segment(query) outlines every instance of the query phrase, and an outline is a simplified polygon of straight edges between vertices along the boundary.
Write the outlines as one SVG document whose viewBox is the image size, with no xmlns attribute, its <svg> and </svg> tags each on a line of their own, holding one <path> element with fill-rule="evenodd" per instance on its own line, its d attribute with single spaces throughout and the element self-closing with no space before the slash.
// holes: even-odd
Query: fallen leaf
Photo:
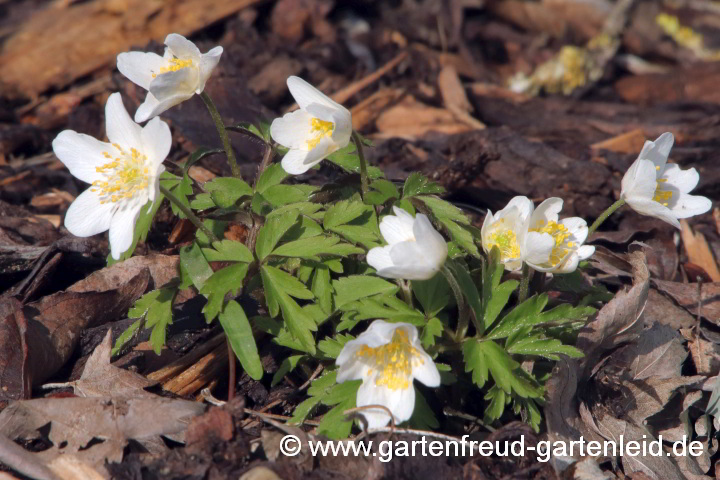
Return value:
<svg viewBox="0 0 720 480">
<path fill-rule="evenodd" d="M 80 379 L 64 384 L 51 384 L 55 387 L 72 387 L 75 394 L 81 397 L 156 397 L 143 389 L 156 383 L 139 374 L 114 366 L 110 363 L 112 346 L 112 330 L 109 329 L 102 343 L 98 345 L 87 361 Z"/>
<path fill-rule="evenodd" d="M 594 150 L 607 150 L 618 153 L 635 154 L 643 149 L 644 144 L 647 139 L 642 129 L 638 128 L 630 131 L 593 144 L 589 147 Z"/>
<path fill-rule="evenodd" d="M 22 311 L 22 304 L 17 300 L 11 297 L 0 302 L 0 406 L 4 400 L 15 400 L 29 397 L 31 388 L 30 377 L 28 366 L 27 323 Z"/>
<path fill-rule="evenodd" d="M 720 282 L 720 271 L 710 248 L 703 234 L 699 232 L 693 232 L 687 221 L 683 219 L 680 222 L 682 227 L 681 232 L 684 246 L 690 261 L 704 269 L 713 282 Z"/>
<path fill-rule="evenodd" d="M 720 282 L 698 284 L 696 283 L 683 283 L 660 280 L 652 280 L 659 291 L 667 295 L 675 301 L 679 305 L 694 315 L 698 315 L 698 300 L 702 297 L 701 315 L 708 320 L 716 325 L 720 325 Z M 697 294 L 700 289 L 702 292 L 701 297 Z"/>
</svg>

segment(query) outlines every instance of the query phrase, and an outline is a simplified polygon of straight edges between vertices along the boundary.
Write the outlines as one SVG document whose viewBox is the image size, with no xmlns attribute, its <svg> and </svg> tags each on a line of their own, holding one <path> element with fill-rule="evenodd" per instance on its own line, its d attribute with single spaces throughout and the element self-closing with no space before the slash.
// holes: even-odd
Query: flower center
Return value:
<svg viewBox="0 0 720 480">
<path fill-rule="evenodd" d="M 497 246 L 501 253 L 503 259 L 519 258 L 521 255 L 519 246 L 515 232 L 505 227 L 504 229 L 496 231 L 490 234 L 489 241 L 489 250 L 496 246 Z M 499 222 L 503 222 L 502 218 Z"/>
<path fill-rule="evenodd" d="M 311 133 L 314 137 L 306 142 L 309 150 L 313 150 L 323 138 L 331 135 L 334 127 L 333 123 L 328 121 L 324 121 L 316 118 L 311 118 Z"/>
<path fill-rule="evenodd" d="M 375 381 L 377 386 L 385 386 L 391 390 L 408 389 L 410 385 L 413 366 L 420 365 L 424 363 L 419 351 L 411 345 L 407 333 L 399 327 L 394 333 L 391 341 L 387 344 L 374 348 L 364 346 L 355 354 L 359 357 L 365 357 L 375 364 L 371 371 L 376 368 L 379 372 Z"/>
<path fill-rule="evenodd" d="M 108 151 L 102 153 L 110 162 L 96 168 L 96 172 L 103 174 L 105 180 L 97 180 L 92 183 L 91 191 L 97 193 L 101 198 L 100 203 L 115 202 L 133 198 L 136 193 L 144 190 L 148 187 L 150 170 L 147 164 L 147 156 L 132 148 L 129 153 L 125 151 L 117 144 L 112 144 L 114 148 L 118 150 L 119 154 L 115 159 Z"/>
<path fill-rule="evenodd" d="M 159 72 L 151 74 L 154 79 L 157 75 L 170 72 L 174 72 L 179 70 L 193 66 L 193 62 L 192 59 L 187 59 L 185 60 L 177 58 L 173 58 L 169 60 L 169 66 L 163 67 L 160 68 Z"/>
<path fill-rule="evenodd" d="M 660 190 L 663 183 L 667 182 L 667 179 L 662 179 L 657 179 L 656 188 L 654 195 L 653 200 L 667 207 L 669 205 L 669 201 L 672 197 L 672 191 L 666 190 Z"/>
<path fill-rule="evenodd" d="M 546 233 L 552 236 L 555 242 L 555 246 L 554 246 L 550 256 L 549 261 L 552 266 L 555 266 L 561 262 L 575 245 L 573 241 L 568 241 L 572 236 L 565 225 L 554 221 L 544 222 L 542 219 L 537 222 L 536 228 L 529 230 L 541 233 Z"/>
</svg>

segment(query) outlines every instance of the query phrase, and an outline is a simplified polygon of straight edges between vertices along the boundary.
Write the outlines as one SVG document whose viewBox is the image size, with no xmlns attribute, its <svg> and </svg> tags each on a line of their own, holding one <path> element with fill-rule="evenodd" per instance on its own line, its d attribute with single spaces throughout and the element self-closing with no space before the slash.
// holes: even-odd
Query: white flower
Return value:
<svg viewBox="0 0 720 480">
<path fill-rule="evenodd" d="M 674 141 L 673 135 L 667 131 L 653 142 L 646 141 L 640 155 L 627 171 L 622 180 L 621 198 L 638 213 L 658 218 L 678 228 L 680 224 L 678 220 L 707 212 L 712 206 L 710 199 L 700 196 L 689 195 L 690 191 L 695 188 L 699 180 L 699 175 L 695 168 L 683 171 L 677 164 L 668 164 L 667 159 Z"/>
<path fill-rule="evenodd" d="M 299 77 L 292 76 L 287 79 L 288 88 L 300 108 L 273 121 L 270 130 L 272 138 L 279 144 L 290 149 L 282 159 L 282 166 L 287 173 L 296 175 L 304 173 L 332 153 L 348 145 L 352 134 L 352 124 L 350 112 Z"/>
<path fill-rule="evenodd" d="M 388 278 L 415 280 L 426 280 L 431 278 L 442 268 L 448 253 L 448 247 L 446 241 L 433 227 L 427 216 L 423 214 L 419 214 L 415 217 L 399 207 L 392 207 L 396 215 L 388 215 L 383 218 L 379 226 L 381 232 L 388 245 L 383 247 L 376 247 L 370 250 L 367 255 L 367 261 L 369 265 L 376 269 L 378 275 Z"/>
<path fill-rule="evenodd" d="M 145 101 L 135 113 L 135 122 L 143 122 L 156 116 L 174 106 L 202 92 L 207 81 L 220 59 L 223 49 L 218 46 L 203 55 L 195 44 L 178 34 L 168 34 L 165 40 L 166 49 L 162 57 L 152 52 L 127 52 L 119 54 L 117 58 L 117 66 L 119 71 L 134 83 L 149 91 Z"/>
<path fill-rule="evenodd" d="M 65 216 L 65 226 L 75 236 L 88 237 L 108 230 L 112 256 L 116 259 L 132 245 L 134 224 L 143 206 L 155 199 L 159 186 L 159 176 L 164 170 L 162 163 L 170 151 L 172 139 L 169 126 L 158 118 L 153 119 L 144 128 L 132 121 L 123 104 L 119 92 L 108 97 L 105 111 L 107 137 L 111 143 L 102 142 L 92 137 L 69 130 L 62 131 L 54 140 L 52 144 L 55 155 L 64 163 L 72 175 L 85 182 L 91 183 L 92 187 L 80 194 L 70 206 Z"/>
<path fill-rule="evenodd" d="M 337 372 L 337 382 L 362 379 L 364 383 L 358 388 L 356 406 L 381 405 L 387 407 L 393 414 L 396 424 L 407 420 L 411 417 L 415 404 L 414 378 L 430 387 L 440 386 L 440 375 L 432 359 L 422 348 L 416 327 L 407 323 L 391 323 L 376 319 L 359 337 L 345 344 L 336 361 L 339 368 Z M 390 423 L 390 417 L 385 410 L 377 408 L 360 411 L 368 422 L 368 428 L 380 428 Z"/>
<path fill-rule="evenodd" d="M 481 238 L 484 251 L 488 254 L 494 246 L 499 249 L 501 261 L 509 271 L 516 271 L 522 268 L 523 261 L 534 264 L 542 264 L 549 261 L 555 242 L 550 235 L 529 231 L 530 220 L 534 209 L 533 201 L 523 196 L 517 196 L 510 200 L 506 207 L 494 214 L 489 209 L 481 229 Z"/>
<path fill-rule="evenodd" d="M 536 232 L 552 238 L 553 248 L 547 261 L 535 263 L 528 258 L 527 263 L 536 270 L 545 272 L 566 273 L 574 272 L 579 262 L 588 258 L 595 252 L 595 247 L 583 244 L 588 235 L 588 228 L 585 220 L 578 217 L 565 218 L 559 221 L 559 213 L 562 209 L 563 200 L 559 198 L 549 198 L 540 204 L 531 215 L 529 226 L 529 232 Z"/>
</svg>

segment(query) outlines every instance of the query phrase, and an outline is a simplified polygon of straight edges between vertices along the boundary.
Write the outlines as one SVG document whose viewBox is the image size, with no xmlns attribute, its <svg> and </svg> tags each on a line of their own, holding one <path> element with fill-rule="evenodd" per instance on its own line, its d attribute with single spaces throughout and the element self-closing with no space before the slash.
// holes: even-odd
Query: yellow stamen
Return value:
<svg viewBox="0 0 720 480">
<path fill-rule="evenodd" d="M 537 228 L 529 230 L 534 232 L 546 233 L 552 236 L 555 242 L 553 249 L 549 258 L 549 261 L 552 266 L 556 266 L 565 259 L 571 249 L 575 247 L 575 243 L 572 241 L 567 241 L 572 238 L 572 234 L 568 231 L 567 227 L 563 224 L 552 221 L 546 222 L 542 220 L 537 223 Z"/>
<path fill-rule="evenodd" d="M 667 182 L 667 179 L 657 179 L 656 189 L 654 195 L 653 200 L 664 205 L 664 206 L 668 206 L 667 202 L 671 199 L 673 194 L 672 191 L 665 190 L 661 190 L 661 184 Z"/>
<path fill-rule="evenodd" d="M 331 135 L 334 128 L 334 124 L 328 121 L 324 121 L 316 118 L 312 118 L 311 123 L 311 133 L 315 133 L 312 139 L 307 141 L 308 149 L 311 150 L 316 147 L 323 138 Z"/>
<path fill-rule="evenodd" d="M 169 60 L 170 65 L 166 67 L 161 67 L 157 73 L 153 73 L 152 76 L 154 78 L 159 74 L 178 71 L 184 68 L 187 68 L 193 66 L 193 62 L 192 59 L 185 59 L 173 58 Z"/>
<path fill-rule="evenodd" d="M 97 180 L 93 182 L 91 191 L 97 193 L 101 198 L 100 204 L 111 202 L 115 203 L 121 200 L 133 198 L 135 194 L 146 189 L 149 184 L 149 167 L 145 164 L 147 157 L 134 148 L 130 148 L 130 154 L 126 153 L 118 144 L 112 144 L 121 154 L 115 158 L 107 152 L 103 152 L 103 156 L 113 160 L 96 168 L 96 172 L 105 176 L 104 180 Z"/>
<path fill-rule="evenodd" d="M 503 260 L 518 258 L 521 256 L 520 250 L 516 235 L 511 229 L 504 229 L 499 231 L 496 231 L 490 234 L 488 244 L 488 248 L 491 249 L 496 246 L 497 246 L 501 253 Z M 500 219 L 500 223 L 502 224 L 504 219 Z"/>
<path fill-rule="evenodd" d="M 391 390 L 406 389 L 410 387 L 411 374 L 414 366 L 422 365 L 424 361 L 419 350 L 412 346 L 406 332 L 401 328 L 397 328 L 394 333 L 392 339 L 389 343 L 375 348 L 364 346 L 355 353 L 359 357 L 367 357 L 373 364 L 371 370 L 377 368 L 378 372 L 375 382 L 377 386 L 385 386 Z"/>
</svg>

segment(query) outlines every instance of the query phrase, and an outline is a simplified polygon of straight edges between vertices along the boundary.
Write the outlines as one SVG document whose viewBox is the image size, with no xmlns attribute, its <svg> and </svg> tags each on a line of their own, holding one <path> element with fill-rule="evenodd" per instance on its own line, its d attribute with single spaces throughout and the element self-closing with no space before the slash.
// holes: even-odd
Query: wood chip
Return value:
<svg viewBox="0 0 720 480">
<path fill-rule="evenodd" d="M 631 154 L 640 152 L 646 140 L 646 136 L 643 130 L 639 128 L 613 137 L 608 139 L 591 145 L 591 149 L 596 150 L 608 150 L 617 153 Z"/>
<path fill-rule="evenodd" d="M 472 130 L 465 122 L 458 121 L 454 113 L 448 110 L 429 106 L 418 101 L 413 96 L 408 96 L 401 102 L 387 110 L 375 121 L 379 133 L 375 136 L 382 138 L 398 137 L 413 140 L 432 131 L 450 134 L 460 133 Z"/>
<path fill-rule="evenodd" d="M 720 270 L 714 258 L 711 250 L 703 234 L 699 232 L 693 232 L 693 231 L 686 220 L 680 220 L 682 229 L 681 232 L 684 246 L 689 258 L 690 262 L 704 269 L 713 282 L 720 282 Z"/>
<path fill-rule="evenodd" d="M 5 85 L 4 94 L 34 98 L 51 87 L 62 88 L 79 78 L 114 64 L 118 53 L 129 50 L 133 46 L 142 46 L 153 40 L 162 42 L 167 32 L 175 32 L 185 35 L 189 35 L 214 22 L 260 2 L 260 0 L 181 0 L 170 2 L 138 0 L 96 0 L 76 3 L 62 8 L 62 13 L 51 6 L 34 14 L 24 26 L 5 42 L 0 58 L 0 84 Z"/>
</svg>

